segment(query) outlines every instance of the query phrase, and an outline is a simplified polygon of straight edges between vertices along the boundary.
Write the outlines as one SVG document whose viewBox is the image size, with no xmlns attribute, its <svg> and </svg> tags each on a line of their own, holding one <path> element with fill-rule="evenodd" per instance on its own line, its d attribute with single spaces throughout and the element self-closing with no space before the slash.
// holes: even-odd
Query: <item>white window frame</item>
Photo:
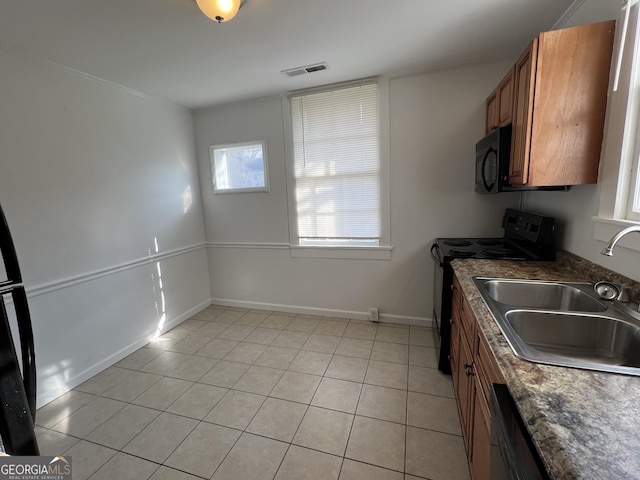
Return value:
<svg viewBox="0 0 640 480">
<path fill-rule="evenodd" d="M 214 195 L 223 194 L 236 193 L 269 192 L 270 188 L 269 183 L 269 176 L 268 159 L 266 141 L 262 140 L 255 140 L 257 141 L 242 142 L 212 145 L 209 146 L 210 162 L 210 166 L 212 178 L 212 187 Z M 260 145 L 262 150 L 264 186 L 257 187 L 235 188 L 218 188 L 216 180 L 215 153 L 216 150 L 231 148 L 257 146 Z"/>
<path fill-rule="evenodd" d="M 290 252 L 292 257 L 297 258 L 369 259 L 378 260 L 390 260 L 392 248 L 391 243 L 390 219 L 389 150 L 389 77 L 381 77 L 377 79 L 372 79 L 326 86 L 309 90 L 292 92 L 282 97 L 282 108 L 285 143 L 286 175 L 288 204 Z M 379 124 L 380 132 L 379 136 L 380 158 L 380 235 L 378 246 L 313 246 L 301 245 L 298 236 L 297 213 L 297 205 L 295 189 L 296 182 L 294 168 L 293 140 L 290 96 L 306 93 L 314 93 L 374 82 L 378 82 L 379 94 Z"/>
<path fill-rule="evenodd" d="M 606 242 L 623 227 L 640 224 L 640 212 L 633 212 L 634 193 L 638 179 L 640 150 L 640 59 L 640 15 L 635 25 L 631 20 L 628 24 L 625 18 L 627 12 L 623 2 L 620 18 L 617 22 L 615 44 L 610 81 L 609 99 L 600 173 L 600 201 L 598 215 L 593 218 L 595 225 L 594 239 Z M 640 240 L 633 236 L 627 236 L 621 242 L 622 246 L 640 251 Z M 640 9 L 640 0 L 631 0 L 627 3 L 634 8 Z"/>
</svg>

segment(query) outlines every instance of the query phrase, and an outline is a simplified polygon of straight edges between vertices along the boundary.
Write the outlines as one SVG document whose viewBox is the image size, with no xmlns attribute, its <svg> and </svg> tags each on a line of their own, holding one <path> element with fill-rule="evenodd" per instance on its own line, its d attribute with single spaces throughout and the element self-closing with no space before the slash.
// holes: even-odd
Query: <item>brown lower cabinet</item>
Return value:
<svg viewBox="0 0 640 480">
<path fill-rule="evenodd" d="M 490 425 L 491 419 L 488 399 L 492 383 L 504 383 L 504 380 L 484 336 L 477 326 L 477 322 L 468 302 L 461 289 L 457 278 L 454 278 L 453 291 L 451 351 L 451 360 L 454 386 L 461 423 L 466 452 L 472 480 L 489 480 Z"/>
</svg>

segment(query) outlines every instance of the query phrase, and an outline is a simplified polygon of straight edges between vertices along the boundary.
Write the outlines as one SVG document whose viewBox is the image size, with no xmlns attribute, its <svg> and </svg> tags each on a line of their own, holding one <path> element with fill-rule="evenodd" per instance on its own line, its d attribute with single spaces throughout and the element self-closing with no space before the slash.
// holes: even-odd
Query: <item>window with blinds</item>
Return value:
<svg viewBox="0 0 640 480">
<path fill-rule="evenodd" d="M 380 124 L 378 83 L 368 83 L 314 93 L 298 95 L 290 97 L 292 126 L 296 209 L 299 244 L 305 246 L 379 246 L 381 226 Z"/>
<path fill-rule="evenodd" d="M 640 62 L 638 58 L 640 51 L 640 23 L 639 12 L 640 6 L 638 0 L 628 0 L 623 2 L 622 14 L 619 22 L 622 30 L 614 79 L 614 94 L 621 93 L 627 101 L 626 110 L 624 120 L 625 124 L 622 143 L 623 169 L 629 170 L 629 164 L 631 172 L 627 205 L 626 219 L 640 223 Z"/>
</svg>

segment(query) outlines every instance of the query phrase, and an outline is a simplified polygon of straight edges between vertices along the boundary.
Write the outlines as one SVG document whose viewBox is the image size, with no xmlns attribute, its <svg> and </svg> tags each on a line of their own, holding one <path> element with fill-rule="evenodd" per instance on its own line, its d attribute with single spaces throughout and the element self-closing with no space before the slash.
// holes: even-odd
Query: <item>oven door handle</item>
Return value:
<svg viewBox="0 0 640 480">
<path fill-rule="evenodd" d="M 431 245 L 430 254 L 432 258 L 438 265 L 442 267 L 443 263 L 440 252 L 440 248 L 437 243 L 435 243 Z"/>
</svg>

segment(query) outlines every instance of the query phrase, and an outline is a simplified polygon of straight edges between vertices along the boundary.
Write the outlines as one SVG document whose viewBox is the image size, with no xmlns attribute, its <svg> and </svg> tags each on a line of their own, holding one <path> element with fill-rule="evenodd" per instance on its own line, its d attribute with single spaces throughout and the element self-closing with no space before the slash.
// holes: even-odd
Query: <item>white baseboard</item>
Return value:
<svg viewBox="0 0 640 480">
<path fill-rule="evenodd" d="M 433 321 L 431 318 L 419 317 L 406 316 L 400 315 L 379 313 L 381 323 L 399 324 L 403 325 L 420 326 L 429 328 L 433 328 Z"/>
<path fill-rule="evenodd" d="M 72 377 L 63 385 L 59 385 L 59 390 L 54 391 L 50 388 L 45 392 L 40 391 L 37 400 L 37 408 L 40 408 L 70 390 L 96 375 L 147 344 L 155 336 L 156 330 L 149 332 L 142 337 L 97 363 L 89 367 Z M 161 333 L 164 333 L 203 310 L 212 303 L 208 300 L 192 308 L 170 321 L 165 323 Z"/>
<path fill-rule="evenodd" d="M 258 302 L 216 298 L 212 298 L 211 303 L 216 305 L 254 309 L 291 313 L 324 316 L 349 319 L 364 320 L 369 320 L 369 312 L 364 312 L 300 306 L 277 304 Z M 434 325 L 432 318 L 407 316 L 379 312 L 379 318 L 381 323 L 400 324 L 407 325 L 422 326 L 430 328 Z"/>
</svg>

